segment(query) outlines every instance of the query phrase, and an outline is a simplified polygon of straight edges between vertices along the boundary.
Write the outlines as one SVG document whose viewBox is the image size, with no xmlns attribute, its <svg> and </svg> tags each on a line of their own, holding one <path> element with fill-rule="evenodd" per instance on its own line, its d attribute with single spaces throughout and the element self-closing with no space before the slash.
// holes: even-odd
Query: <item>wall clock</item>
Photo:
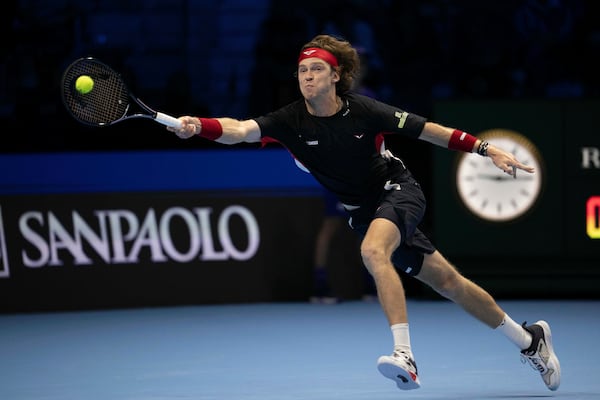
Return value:
<svg viewBox="0 0 600 400">
<path fill-rule="evenodd" d="M 495 166 L 488 157 L 483 157 L 475 153 L 460 153 L 455 167 L 455 180 L 457 192 L 461 202 L 471 214 L 483 220 L 494 222 L 507 222 L 515 220 L 525 215 L 535 206 L 541 195 L 543 188 L 545 170 L 542 156 L 534 144 L 524 135 L 514 131 L 498 129 L 481 132 L 477 137 L 505 150 L 513 154 L 520 161 L 535 168 L 534 174 L 517 169 L 516 179 L 505 173 Z"/>
</svg>

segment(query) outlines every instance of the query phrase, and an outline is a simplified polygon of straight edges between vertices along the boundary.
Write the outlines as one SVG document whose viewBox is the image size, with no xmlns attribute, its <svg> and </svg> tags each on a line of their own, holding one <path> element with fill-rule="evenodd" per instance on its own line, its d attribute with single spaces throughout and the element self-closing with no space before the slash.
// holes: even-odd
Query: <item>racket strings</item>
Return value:
<svg viewBox="0 0 600 400">
<path fill-rule="evenodd" d="M 114 122 L 124 117 L 129 110 L 129 93 L 124 82 L 118 74 L 109 67 L 96 60 L 90 59 L 82 59 L 71 65 L 65 74 L 63 81 L 63 99 L 68 109 L 74 117 L 82 122 L 93 125 L 106 125 Z M 75 85 L 77 78 L 82 75 L 89 75 L 94 81 L 93 89 L 89 93 L 83 94 L 76 90 Z"/>
</svg>

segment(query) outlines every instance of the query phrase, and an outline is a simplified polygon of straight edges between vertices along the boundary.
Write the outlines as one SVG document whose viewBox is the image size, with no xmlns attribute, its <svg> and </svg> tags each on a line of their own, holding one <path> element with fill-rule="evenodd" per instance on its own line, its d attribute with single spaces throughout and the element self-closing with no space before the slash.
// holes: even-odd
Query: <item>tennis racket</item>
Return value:
<svg viewBox="0 0 600 400">
<path fill-rule="evenodd" d="M 76 120 L 84 124 L 94 126 L 108 126 L 125 120 L 137 118 L 148 118 L 167 126 L 177 128 L 181 127 L 181 122 L 176 118 L 154 110 L 145 104 L 130 91 L 121 75 L 104 63 L 92 57 L 78 59 L 68 66 L 62 76 L 62 100 L 67 109 Z M 77 79 L 82 76 L 89 76 L 93 81 L 93 87 L 85 94 L 77 90 L 76 85 Z"/>
</svg>

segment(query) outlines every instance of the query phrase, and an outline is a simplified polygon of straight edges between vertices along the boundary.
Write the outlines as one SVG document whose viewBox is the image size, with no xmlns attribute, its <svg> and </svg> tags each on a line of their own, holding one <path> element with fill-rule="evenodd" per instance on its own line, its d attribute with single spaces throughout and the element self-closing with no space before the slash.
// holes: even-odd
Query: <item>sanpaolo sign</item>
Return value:
<svg viewBox="0 0 600 400">
<path fill-rule="evenodd" d="M 145 209 L 141 216 L 131 210 L 94 210 L 91 215 L 84 216 L 76 210 L 71 211 L 67 221 L 63 221 L 53 211 L 27 211 L 18 217 L 18 231 L 27 244 L 20 250 L 20 261 L 24 267 L 33 268 L 63 265 L 68 262 L 75 265 L 104 264 L 135 264 L 140 262 L 141 254 L 144 249 L 148 250 L 150 260 L 154 263 L 171 261 L 178 262 L 189 262 L 194 260 L 217 261 L 232 259 L 239 260 L 248 260 L 255 254 L 260 244 L 260 230 L 256 218 L 248 208 L 238 205 L 229 205 L 214 217 L 212 207 L 199 207 L 189 208 L 174 206 L 160 212 L 152 208 Z M 245 233 L 245 240 L 241 244 L 235 243 L 230 232 L 235 219 L 239 220 Z"/>
<path fill-rule="evenodd" d="M 322 203 L 320 197 L 275 196 L 258 192 L 224 192 L 207 192 L 90 193 L 5 196 L 0 199 L 0 311 L 78 308 L 241 302 L 306 299 L 309 291 L 314 240 L 322 215 Z"/>
</svg>

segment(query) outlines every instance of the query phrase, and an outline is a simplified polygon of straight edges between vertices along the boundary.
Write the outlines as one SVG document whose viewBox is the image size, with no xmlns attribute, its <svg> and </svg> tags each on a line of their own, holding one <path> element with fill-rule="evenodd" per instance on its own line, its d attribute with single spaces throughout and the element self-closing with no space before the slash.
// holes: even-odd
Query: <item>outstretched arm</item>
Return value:
<svg viewBox="0 0 600 400">
<path fill-rule="evenodd" d="M 454 150 L 461 150 L 467 152 L 476 152 L 483 156 L 489 157 L 495 165 L 509 175 L 516 176 L 516 169 L 520 169 L 530 173 L 534 173 L 534 168 L 524 164 L 517 160 L 514 155 L 489 143 L 487 144 L 467 133 L 432 122 L 427 122 L 418 138 L 436 145 Z"/>
<path fill-rule="evenodd" d="M 182 127 L 178 129 L 169 127 L 167 129 L 181 138 L 186 139 L 196 135 L 225 144 L 235 144 L 244 142 L 251 143 L 261 141 L 261 133 L 259 125 L 252 119 L 240 121 L 236 119 L 224 117 L 225 118 L 202 118 L 187 116 L 183 116 L 178 118 L 182 123 Z"/>
</svg>

